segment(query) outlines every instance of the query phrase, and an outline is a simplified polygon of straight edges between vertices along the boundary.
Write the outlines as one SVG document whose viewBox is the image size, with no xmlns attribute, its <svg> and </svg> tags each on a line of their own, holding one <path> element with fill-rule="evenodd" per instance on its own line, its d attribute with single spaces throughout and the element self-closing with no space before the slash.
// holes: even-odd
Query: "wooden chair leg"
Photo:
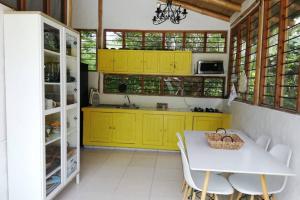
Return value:
<svg viewBox="0 0 300 200">
<path fill-rule="evenodd" d="M 186 183 L 185 179 L 182 184 L 182 193 L 184 191 Z"/>
<path fill-rule="evenodd" d="M 187 183 L 185 186 L 185 187 L 183 195 L 183 200 L 187 199 L 186 198 L 189 187 Z"/>
<path fill-rule="evenodd" d="M 276 200 L 276 198 L 274 194 L 272 196 L 272 200 Z"/>
<path fill-rule="evenodd" d="M 196 198 L 196 194 L 195 190 L 193 190 L 192 199 L 193 200 L 197 199 Z"/>
<path fill-rule="evenodd" d="M 234 198 L 234 193 L 232 194 L 228 197 L 229 200 L 233 200 Z"/>
<path fill-rule="evenodd" d="M 250 200 L 254 200 L 254 195 L 251 195 Z"/>
<path fill-rule="evenodd" d="M 237 196 L 236 200 L 240 200 L 240 198 L 241 198 L 243 194 L 240 192 L 239 192 Z"/>
<path fill-rule="evenodd" d="M 193 189 L 190 187 L 189 187 L 185 200 L 188 199 L 189 199 L 189 198 L 192 194 Z"/>
<path fill-rule="evenodd" d="M 214 196 L 215 200 L 218 200 L 218 195 L 214 194 Z"/>
</svg>

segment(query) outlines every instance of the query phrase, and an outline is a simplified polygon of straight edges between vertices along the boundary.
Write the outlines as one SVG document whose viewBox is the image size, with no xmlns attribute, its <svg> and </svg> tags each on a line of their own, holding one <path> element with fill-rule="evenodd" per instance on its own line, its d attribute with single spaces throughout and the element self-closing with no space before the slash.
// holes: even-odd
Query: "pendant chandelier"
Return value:
<svg viewBox="0 0 300 200">
<path fill-rule="evenodd" d="M 181 6 L 176 6 L 172 4 L 172 0 L 167 0 L 166 4 L 164 4 L 158 3 L 157 8 L 155 12 L 156 13 L 152 20 L 154 25 L 158 25 L 164 22 L 169 19 L 172 23 L 177 24 L 179 24 L 181 20 L 185 19 L 187 14 L 188 14 L 186 10 L 186 9 L 181 8 Z"/>
</svg>

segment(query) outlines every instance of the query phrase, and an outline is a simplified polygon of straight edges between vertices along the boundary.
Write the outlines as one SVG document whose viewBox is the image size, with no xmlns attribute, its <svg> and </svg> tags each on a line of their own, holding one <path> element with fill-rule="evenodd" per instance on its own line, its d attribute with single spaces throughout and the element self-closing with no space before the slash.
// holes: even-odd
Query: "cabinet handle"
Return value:
<svg viewBox="0 0 300 200">
<path fill-rule="evenodd" d="M 74 90 L 76 93 L 78 91 L 76 87 Z"/>
<path fill-rule="evenodd" d="M 74 116 L 74 120 L 77 120 L 79 118 L 75 117 Z"/>
<path fill-rule="evenodd" d="M 174 70 L 176 68 L 176 64 L 174 64 Z"/>
</svg>

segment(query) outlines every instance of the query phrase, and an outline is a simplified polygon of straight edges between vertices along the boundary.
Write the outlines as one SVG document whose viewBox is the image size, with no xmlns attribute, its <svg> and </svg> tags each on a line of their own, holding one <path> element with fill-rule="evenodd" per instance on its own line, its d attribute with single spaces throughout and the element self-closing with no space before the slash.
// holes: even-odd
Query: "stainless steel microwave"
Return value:
<svg viewBox="0 0 300 200">
<path fill-rule="evenodd" d="M 224 70 L 223 61 L 209 61 L 199 60 L 197 63 L 197 68 L 196 66 L 195 74 L 224 74 Z"/>
</svg>

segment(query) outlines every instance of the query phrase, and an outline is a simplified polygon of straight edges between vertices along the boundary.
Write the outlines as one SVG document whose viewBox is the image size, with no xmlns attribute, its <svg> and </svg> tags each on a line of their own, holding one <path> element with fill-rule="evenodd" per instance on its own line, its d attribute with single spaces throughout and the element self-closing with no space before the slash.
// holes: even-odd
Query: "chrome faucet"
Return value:
<svg viewBox="0 0 300 200">
<path fill-rule="evenodd" d="M 128 95 L 125 95 L 125 99 L 126 97 L 127 99 L 130 107 L 131 103 L 130 99 Z"/>
</svg>

